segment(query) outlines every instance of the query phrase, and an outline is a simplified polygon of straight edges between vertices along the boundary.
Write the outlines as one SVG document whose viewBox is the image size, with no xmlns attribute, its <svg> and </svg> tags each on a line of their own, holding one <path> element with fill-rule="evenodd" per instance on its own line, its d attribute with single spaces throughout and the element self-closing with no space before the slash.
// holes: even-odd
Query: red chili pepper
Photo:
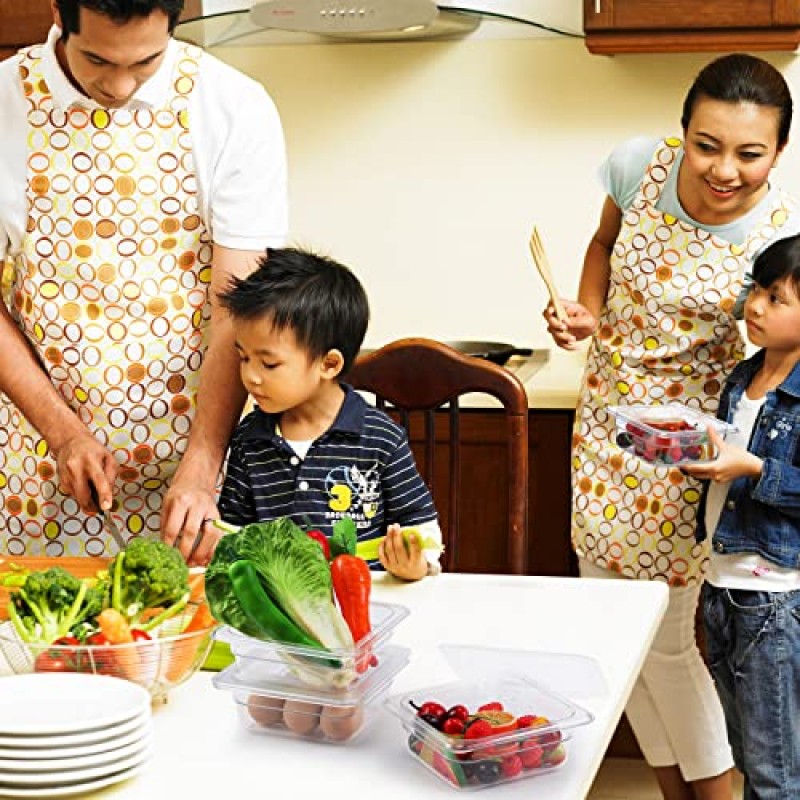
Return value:
<svg viewBox="0 0 800 800">
<path fill-rule="evenodd" d="M 136 628 L 132 628 L 130 632 L 134 642 L 139 641 L 149 641 L 153 638 L 146 631 Z"/>
<path fill-rule="evenodd" d="M 326 560 L 330 561 L 331 554 L 330 551 L 330 545 L 326 536 L 319 530 L 314 529 L 306 532 L 307 535 L 319 543 L 323 551 Z"/>
<path fill-rule="evenodd" d="M 357 645 L 371 630 L 369 611 L 369 604 L 371 588 L 371 574 L 367 563 L 359 557 L 347 554 L 342 554 L 335 557 L 331 564 L 331 574 L 334 592 L 343 616 Z M 357 660 L 357 672 L 365 672 L 369 665 L 371 656 L 370 647 L 362 647 L 362 651 Z"/>
</svg>

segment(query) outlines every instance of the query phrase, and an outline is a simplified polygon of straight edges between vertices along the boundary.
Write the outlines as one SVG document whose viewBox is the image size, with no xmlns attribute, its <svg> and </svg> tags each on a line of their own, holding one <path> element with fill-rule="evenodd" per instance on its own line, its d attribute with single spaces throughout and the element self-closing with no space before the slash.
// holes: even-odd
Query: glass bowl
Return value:
<svg viewBox="0 0 800 800">
<path fill-rule="evenodd" d="M 180 633 L 195 612 L 189 606 L 185 612 L 168 620 L 152 633 L 153 639 L 123 644 L 95 645 L 77 645 L 33 643 L 23 641 L 10 621 L 0 622 L 0 675 L 21 674 L 36 672 L 73 672 L 105 675 L 123 678 L 138 684 L 147 689 L 153 699 L 165 700 L 169 690 L 192 676 L 203 664 L 212 646 L 214 626 L 187 633 Z"/>
</svg>

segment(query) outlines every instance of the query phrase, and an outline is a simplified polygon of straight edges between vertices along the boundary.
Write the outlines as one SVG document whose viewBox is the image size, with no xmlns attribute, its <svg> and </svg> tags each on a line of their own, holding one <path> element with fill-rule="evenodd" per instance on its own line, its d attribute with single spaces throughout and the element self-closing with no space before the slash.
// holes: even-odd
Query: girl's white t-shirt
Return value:
<svg viewBox="0 0 800 800">
<path fill-rule="evenodd" d="M 800 588 L 800 570 L 783 568 L 754 553 L 719 554 L 712 549 L 706 580 L 715 587 L 756 591 L 783 592 Z M 766 396 L 752 401 L 745 392 L 734 411 L 732 422 L 736 429 L 728 434 L 727 443 L 746 449 L 750 440 L 751 434 Z M 710 535 L 715 531 L 730 487 L 730 482 L 712 482 L 708 492 L 705 518 L 706 528 Z"/>
</svg>

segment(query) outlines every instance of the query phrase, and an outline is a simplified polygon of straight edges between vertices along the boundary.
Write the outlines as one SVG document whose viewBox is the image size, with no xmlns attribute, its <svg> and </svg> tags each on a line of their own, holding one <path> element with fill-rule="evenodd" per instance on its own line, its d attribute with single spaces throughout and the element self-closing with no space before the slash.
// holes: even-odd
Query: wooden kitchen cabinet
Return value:
<svg viewBox="0 0 800 800">
<path fill-rule="evenodd" d="M 39 42 L 44 41 L 53 19 L 49 0 L 2 0 L 2 9 L 0 13 L 0 60 L 10 56 L 22 47 Z"/>
<path fill-rule="evenodd" d="M 800 41 L 800 4 L 795 0 L 717 0 L 713 2 L 699 2 L 695 0 L 584 0 L 584 15 L 585 43 L 591 53 L 601 54 L 659 52 L 747 51 L 762 50 L 796 50 Z"/>
</svg>

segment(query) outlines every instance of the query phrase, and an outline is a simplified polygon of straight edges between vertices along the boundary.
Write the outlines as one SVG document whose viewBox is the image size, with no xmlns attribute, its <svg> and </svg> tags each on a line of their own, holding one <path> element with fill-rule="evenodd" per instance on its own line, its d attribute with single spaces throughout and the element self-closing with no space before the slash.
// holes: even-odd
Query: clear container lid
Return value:
<svg viewBox="0 0 800 800">
<path fill-rule="evenodd" d="M 398 604 L 371 602 L 370 607 L 371 632 L 351 649 L 337 648 L 322 650 L 300 645 L 258 639 L 249 636 L 227 625 L 223 625 L 214 632 L 214 639 L 228 643 L 234 656 L 253 659 L 276 660 L 276 655 L 286 653 L 312 660 L 322 660 L 327 663 L 332 660 L 351 661 L 380 647 L 389 637 L 397 625 L 409 615 L 409 608 Z"/>
<path fill-rule="evenodd" d="M 379 652 L 377 665 L 366 674 L 363 680 L 343 688 L 329 687 L 312 687 L 296 677 L 290 665 L 278 661 L 267 663 L 249 660 L 239 660 L 211 678 L 215 688 L 243 694 L 345 707 L 368 704 L 387 688 L 396 676 L 410 662 L 410 648 L 393 645 L 388 645 Z"/>
<path fill-rule="evenodd" d="M 640 427 L 643 432 L 654 435 L 668 434 L 691 439 L 699 433 L 706 434 L 709 426 L 713 426 L 723 437 L 735 428 L 730 424 L 713 416 L 679 403 L 670 403 L 662 405 L 653 405 L 637 404 L 625 406 L 610 406 L 608 411 L 623 423 L 632 423 Z M 672 430 L 668 427 L 674 423 L 688 425 L 690 428 Z"/>
<path fill-rule="evenodd" d="M 571 730 L 591 722 L 594 718 L 590 712 L 566 698 L 547 689 L 528 677 L 510 674 L 502 677 L 496 676 L 480 682 L 460 681 L 426 687 L 392 696 L 385 701 L 386 708 L 398 718 L 409 733 L 426 742 L 449 758 L 464 758 L 484 753 L 490 748 L 527 742 L 562 741 L 568 738 Z M 492 722 L 503 732 L 474 739 L 444 734 L 418 716 L 417 707 L 429 701 L 437 702 L 447 709 L 459 704 L 466 706 L 472 718 L 481 716 L 480 707 L 489 704 L 499 704 L 510 719 L 499 719 L 497 714 Z M 523 717 L 527 718 L 524 727 L 516 727 L 516 721 Z"/>
</svg>

